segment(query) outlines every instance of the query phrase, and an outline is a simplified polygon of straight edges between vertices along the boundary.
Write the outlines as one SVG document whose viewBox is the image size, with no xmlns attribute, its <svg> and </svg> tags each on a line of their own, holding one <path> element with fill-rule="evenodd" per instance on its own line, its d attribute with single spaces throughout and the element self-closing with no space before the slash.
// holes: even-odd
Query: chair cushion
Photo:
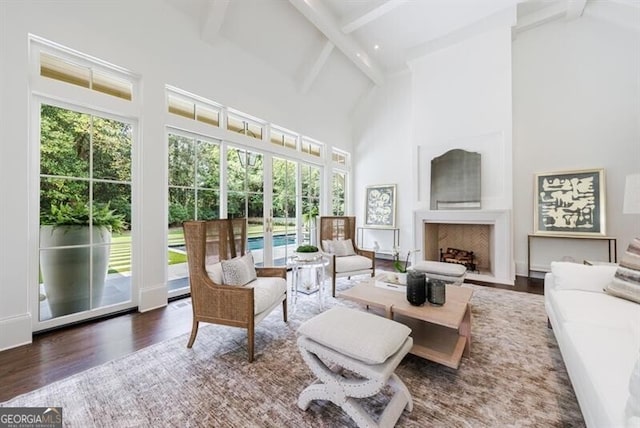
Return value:
<svg viewBox="0 0 640 428">
<path fill-rule="evenodd" d="M 353 244 L 351 239 L 344 240 L 333 240 L 331 246 L 334 254 L 338 257 L 352 256 L 356 254 L 354 249 Z"/>
<path fill-rule="evenodd" d="M 298 334 L 309 338 L 344 355 L 369 364 L 382 364 L 391 356 L 397 352 L 411 332 L 410 328 L 397 322 L 379 316 L 348 308 L 340 307 L 335 307 L 310 319 L 301 325 L 298 330 Z"/>
<path fill-rule="evenodd" d="M 219 284 L 223 284 L 223 276 L 222 265 L 219 261 L 218 263 L 210 264 L 206 265 L 205 268 L 209 277 L 214 283 Z"/>
<path fill-rule="evenodd" d="M 340 257 L 336 257 L 335 264 L 335 272 L 338 273 L 348 272 L 369 269 L 373 268 L 372 260 L 366 257 L 358 255 L 351 255 L 353 256 Z"/>
<path fill-rule="evenodd" d="M 250 252 L 243 256 L 239 256 L 229 260 L 221 260 L 222 270 L 223 284 L 230 285 L 244 285 L 256 279 L 257 277 L 253 257 Z"/>
<path fill-rule="evenodd" d="M 252 281 L 247 286 L 254 289 L 254 314 L 258 314 L 270 308 L 276 301 L 280 301 L 285 292 L 286 292 L 287 284 L 285 279 L 278 277 L 259 277 Z"/>
<path fill-rule="evenodd" d="M 419 271 L 427 273 L 432 273 L 447 276 L 452 276 L 457 277 L 465 275 L 467 270 L 465 266 L 460 264 L 448 263 L 433 261 L 421 261 L 414 264 L 411 268 L 413 270 Z"/>
</svg>

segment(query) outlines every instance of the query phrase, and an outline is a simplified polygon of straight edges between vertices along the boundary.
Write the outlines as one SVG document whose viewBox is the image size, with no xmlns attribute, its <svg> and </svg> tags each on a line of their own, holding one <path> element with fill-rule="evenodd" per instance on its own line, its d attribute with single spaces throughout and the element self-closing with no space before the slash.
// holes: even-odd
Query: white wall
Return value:
<svg viewBox="0 0 640 428">
<path fill-rule="evenodd" d="M 396 227 L 400 229 L 400 243 L 403 250 L 408 250 L 413 244 L 413 228 L 412 224 L 414 197 L 414 150 L 411 140 L 412 119 L 411 102 L 411 74 L 405 73 L 388 79 L 385 85 L 374 89 L 358 111 L 354 112 L 354 139 L 357 143 L 354 148 L 354 213 L 360 226 L 364 223 L 365 207 L 365 189 L 367 185 L 397 184 L 397 210 Z M 378 241 L 382 252 L 392 250 L 393 234 L 389 231 L 367 230 L 366 235 L 367 242 Z"/>
<path fill-rule="evenodd" d="M 519 274 L 526 274 L 527 252 L 526 237 L 533 229 L 533 178 L 535 173 L 578 169 L 605 168 L 606 190 L 606 234 L 618 238 L 618 254 L 625 249 L 632 238 L 640 235 L 640 215 L 622 215 L 623 196 L 625 176 L 633 171 L 640 172 L 640 34 L 596 19 L 585 13 L 584 17 L 571 21 L 557 21 L 522 33 L 513 41 L 514 151 L 514 207 L 515 257 Z M 586 242 L 571 240 L 537 241 L 531 265 L 544 269 L 551 261 L 569 257 L 579 262 L 584 258 L 603 260 L 607 257 L 606 244 L 601 242 Z"/>
<path fill-rule="evenodd" d="M 166 160 L 164 85 L 170 84 L 302 133 L 332 145 L 351 150 L 348 104 L 314 92 L 307 95 L 300 94 L 293 79 L 282 74 L 221 39 L 213 46 L 200 41 L 198 28 L 164 2 L 151 0 L 130 1 L 118 0 L 108 2 L 92 0 L 82 2 L 0 1 L 0 62 L 11 67 L 0 67 L 0 111 L 4 112 L 0 132 L 0 176 L 2 187 L 0 218 L 0 350 L 31 340 L 30 300 L 36 286 L 28 281 L 29 267 L 37 255 L 36 224 L 30 224 L 28 218 L 38 218 L 29 205 L 31 181 L 37 178 L 29 168 L 29 101 L 27 37 L 31 33 L 138 73 L 142 77 L 143 101 L 140 113 L 142 180 L 138 183 L 140 226 L 138 232 L 141 245 L 136 277 L 141 288 L 141 307 L 147 309 L 166 302 L 165 283 L 166 188 L 164 172 Z M 338 94 L 341 82 L 334 83 Z"/>
<path fill-rule="evenodd" d="M 412 97 L 414 117 L 413 128 L 413 142 L 419 149 L 418 171 L 419 189 L 417 208 L 429 209 L 430 191 L 430 161 L 451 149 L 459 148 L 480 153 L 482 157 L 481 209 L 511 209 L 512 201 L 511 181 L 512 109 L 511 80 L 511 34 L 509 26 L 473 36 L 462 42 L 438 51 L 412 63 L 413 79 Z"/>
</svg>

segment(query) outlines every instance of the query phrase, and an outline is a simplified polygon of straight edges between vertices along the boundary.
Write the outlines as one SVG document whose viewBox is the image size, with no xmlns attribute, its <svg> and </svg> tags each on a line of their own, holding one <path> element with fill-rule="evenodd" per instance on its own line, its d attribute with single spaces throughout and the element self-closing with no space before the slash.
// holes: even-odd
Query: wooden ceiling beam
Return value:
<svg viewBox="0 0 640 428">
<path fill-rule="evenodd" d="M 384 75 L 381 68 L 367 55 L 365 51 L 355 40 L 352 36 L 343 33 L 340 27 L 333 16 L 319 0 L 288 0 L 292 5 L 304 16 L 360 70 L 377 85 L 382 85 L 384 82 Z"/>
<path fill-rule="evenodd" d="M 401 5 L 403 0 L 383 0 L 377 2 L 374 4 L 365 8 L 355 15 L 346 20 L 342 24 L 342 31 L 347 34 L 348 34 L 369 23 L 383 16 L 400 5 Z"/>
</svg>

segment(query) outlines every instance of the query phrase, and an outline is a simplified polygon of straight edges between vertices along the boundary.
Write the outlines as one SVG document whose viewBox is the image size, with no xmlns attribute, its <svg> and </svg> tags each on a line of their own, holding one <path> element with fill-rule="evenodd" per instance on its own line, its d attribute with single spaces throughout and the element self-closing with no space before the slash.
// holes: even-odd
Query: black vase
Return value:
<svg viewBox="0 0 640 428">
<path fill-rule="evenodd" d="M 412 305 L 419 306 L 425 303 L 427 298 L 426 294 L 426 278 L 424 272 L 410 271 L 407 276 L 407 283 L 406 287 L 407 297 L 408 302 Z"/>
<path fill-rule="evenodd" d="M 446 300 L 446 282 L 441 280 L 435 279 L 429 279 L 427 285 L 428 301 L 435 305 L 444 305 Z"/>
</svg>

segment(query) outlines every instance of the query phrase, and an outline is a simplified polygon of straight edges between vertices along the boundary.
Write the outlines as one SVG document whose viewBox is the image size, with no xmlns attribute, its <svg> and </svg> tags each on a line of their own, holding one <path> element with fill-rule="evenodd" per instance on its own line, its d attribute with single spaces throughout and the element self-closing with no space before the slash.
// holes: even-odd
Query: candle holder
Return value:
<svg viewBox="0 0 640 428">
<path fill-rule="evenodd" d="M 446 282 L 442 280 L 436 279 L 428 279 L 427 288 L 427 295 L 428 301 L 432 304 L 440 306 L 445 304 L 446 300 Z"/>
<path fill-rule="evenodd" d="M 416 306 L 420 306 L 426 302 L 426 277 L 424 272 L 413 271 L 409 271 L 407 277 L 406 283 L 406 287 L 407 299 L 410 304 Z"/>
</svg>

